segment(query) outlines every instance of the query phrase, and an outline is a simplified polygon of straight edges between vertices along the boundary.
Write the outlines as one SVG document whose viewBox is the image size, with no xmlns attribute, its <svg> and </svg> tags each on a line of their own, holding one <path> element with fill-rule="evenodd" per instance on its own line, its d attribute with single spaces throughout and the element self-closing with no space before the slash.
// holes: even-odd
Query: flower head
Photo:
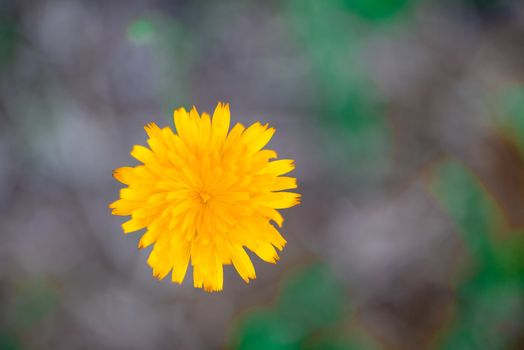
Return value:
<svg viewBox="0 0 524 350">
<path fill-rule="evenodd" d="M 300 195 L 282 190 L 297 188 L 296 178 L 281 176 L 294 169 L 294 162 L 290 160 L 270 160 L 278 157 L 275 151 L 263 149 L 276 130 L 257 122 L 246 128 L 238 123 L 229 131 L 230 115 L 228 104 L 219 103 L 211 117 L 205 113 L 199 115 L 195 107 L 189 112 L 182 108 L 173 112 L 177 135 L 168 127 L 160 128 L 153 122 L 145 127 L 149 148 L 138 145 L 134 146 L 131 155 L 143 164 L 132 167 L 123 167 L 115 170 L 113 176 L 128 187 L 120 189 L 120 199 L 109 205 L 114 215 L 131 216 L 122 226 L 125 233 L 147 228 L 139 243 L 139 248 L 154 245 L 147 263 L 152 267 L 154 276 L 161 279 L 171 272 L 173 282 L 182 283 L 189 263 L 193 266 L 194 286 L 209 291 L 220 291 L 223 287 L 223 265 L 233 264 L 241 277 L 247 282 L 256 277 L 254 267 L 244 248 L 249 249 L 266 262 L 275 263 L 278 259 L 276 248 L 281 251 L 286 242 L 271 221 L 281 228 L 283 219 L 278 210 L 291 207 L 299 203 Z"/>
</svg>

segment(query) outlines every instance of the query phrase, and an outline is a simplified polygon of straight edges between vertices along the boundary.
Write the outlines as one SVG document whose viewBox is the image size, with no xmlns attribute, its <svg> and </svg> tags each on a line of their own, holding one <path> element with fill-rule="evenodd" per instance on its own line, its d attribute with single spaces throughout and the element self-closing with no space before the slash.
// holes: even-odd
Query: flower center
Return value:
<svg viewBox="0 0 524 350">
<path fill-rule="evenodd" d="M 207 203 L 211 198 L 211 195 L 205 192 L 199 192 L 199 195 L 201 200 L 203 204 Z"/>
</svg>

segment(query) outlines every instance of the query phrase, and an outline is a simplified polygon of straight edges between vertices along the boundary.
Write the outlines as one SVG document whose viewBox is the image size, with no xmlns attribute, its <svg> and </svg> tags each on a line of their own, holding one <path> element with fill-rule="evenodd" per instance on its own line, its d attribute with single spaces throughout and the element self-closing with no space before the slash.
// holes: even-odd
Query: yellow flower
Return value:
<svg viewBox="0 0 524 350">
<path fill-rule="evenodd" d="M 275 248 L 282 250 L 286 242 L 270 221 L 281 227 L 283 219 L 278 210 L 291 207 L 299 203 L 300 195 L 282 190 L 297 188 L 296 179 L 292 177 L 282 176 L 294 169 L 294 161 L 286 159 L 269 161 L 277 157 L 276 151 L 262 149 L 270 140 L 276 130 L 258 122 L 247 128 L 238 123 L 228 132 L 230 124 L 229 104 L 218 103 L 212 118 L 204 112 L 200 117 L 195 107 L 188 113 L 183 107 L 173 112 L 177 135 L 168 127 L 160 128 L 152 122 L 146 126 L 149 148 L 138 145 L 134 146 L 131 155 L 142 163 L 134 167 L 124 167 L 114 170 L 114 177 L 129 187 L 120 190 L 120 199 L 109 205 L 114 215 L 131 216 L 122 226 L 125 233 L 147 228 L 139 243 L 139 248 L 154 245 L 148 261 L 156 278 L 162 279 L 172 270 L 172 282 L 182 283 L 190 260 L 193 267 L 194 286 L 209 291 L 220 291 L 223 287 L 223 266 L 232 263 L 242 278 L 247 282 L 256 277 L 253 265 L 244 248 L 248 248 L 266 262 L 274 263 L 279 259 Z"/>
</svg>

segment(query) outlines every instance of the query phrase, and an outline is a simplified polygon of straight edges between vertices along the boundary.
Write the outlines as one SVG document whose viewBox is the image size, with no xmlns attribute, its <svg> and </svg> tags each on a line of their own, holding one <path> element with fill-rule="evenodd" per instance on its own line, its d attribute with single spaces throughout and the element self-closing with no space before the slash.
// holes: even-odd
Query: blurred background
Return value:
<svg viewBox="0 0 524 350">
<path fill-rule="evenodd" d="M 240 1 L 138 0 L 115 1 L 29 0 L 0 0 L 0 349 L 524 349 L 524 2 L 517 0 L 293 0 Z M 230 102 L 233 122 L 267 121 L 278 130 L 270 144 L 284 158 L 295 158 L 303 205 L 284 211 L 283 232 L 288 243 L 277 266 L 254 260 L 258 278 L 246 286 L 231 266 L 225 268 L 224 292 L 210 294 L 193 288 L 190 273 L 182 286 L 154 279 L 146 262 L 149 251 L 137 251 L 138 234 L 124 235 L 119 225 L 126 219 L 111 216 L 107 205 L 117 198 L 120 186 L 111 176 L 112 169 L 134 163 L 129 155 L 132 145 L 145 143 L 144 125 L 149 121 L 171 126 L 174 107 L 196 105 L 200 111 L 212 111 L 218 101 Z"/>
</svg>

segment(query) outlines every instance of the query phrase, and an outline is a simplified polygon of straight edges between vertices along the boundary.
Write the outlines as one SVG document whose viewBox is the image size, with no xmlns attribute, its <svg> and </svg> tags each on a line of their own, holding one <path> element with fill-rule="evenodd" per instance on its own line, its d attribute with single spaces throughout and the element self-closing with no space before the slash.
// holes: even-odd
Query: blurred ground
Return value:
<svg viewBox="0 0 524 350">
<path fill-rule="evenodd" d="M 206 349 L 225 348 L 266 349 L 521 349 L 524 345 L 524 70 L 524 3 L 518 0 L 379 0 L 195 1 L 139 0 L 117 1 L 0 1 L 0 349 Z M 188 277 L 182 286 L 154 280 L 146 263 L 148 252 L 136 250 L 138 235 L 123 236 L 120 225 L 124 219 L 111 216 L 107 205 L 116 198 L 119 185 L 110 175 L 114 168 L 130 163 L 130 148 L 145 141 L 143 126 L 150 121 L 169 126 L 174 107 L 196 105 L 200 111 L 211 111 L 219 100 L 231 103 L 233 121 L 246 124 L 256 120 L 267 121 L 278 130 L 270 144 L 285 158 L 295 158 L 303 204 L 286 211 L 283 231 L 288 243 L 277 266 L 255 261 L 258 278 L 247 286 L 231 268 L 226 268 L 224 292 L 212 294 L 193 289 Z"/>
</svg>

